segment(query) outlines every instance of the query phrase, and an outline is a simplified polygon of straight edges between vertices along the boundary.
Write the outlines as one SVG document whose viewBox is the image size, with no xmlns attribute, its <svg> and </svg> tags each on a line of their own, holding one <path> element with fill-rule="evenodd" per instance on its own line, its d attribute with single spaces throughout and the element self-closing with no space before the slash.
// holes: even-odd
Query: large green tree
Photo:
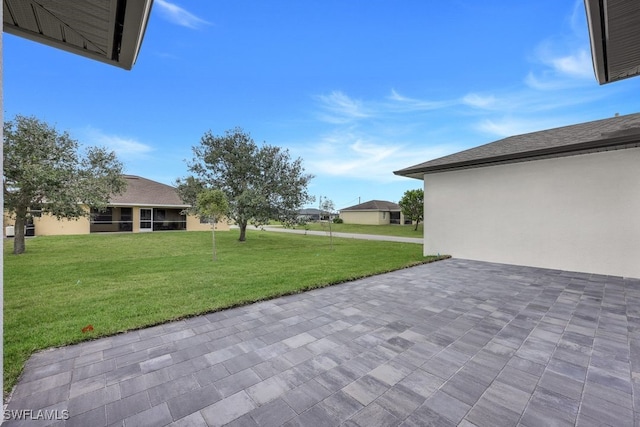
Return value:
<svg viewBox="0 0 640 427">
<path fill-rule="evenodd" d="M 414 190 L 407 190 L 399 202 L 399 205 L 404 216 L 410 220 L 415 221 L 415 230 L 417 230 L 419 222 L 424 219 L 424 191 L 421 189 L 416 189 Z"/>
<path fill-rule="evenodd" d="M 278 147 L 265 144 L 258 146 L 247 132 L 240 128 L 235 128 L 218 137 L 209 131 L 204 134 L 199 145 L 193 147 L 194 157 L 188 166 L 192 176 L 177 181 L 180 194 L 193 194 L 199 187 L 221 189 L 225 194 L 229 202 L 229 216 L 240 228 L 240 241 L 246 241 L 246 228 L 249 223 L 257 226 L 267 224 L 270 219 L 291 223 L 297 219 L 297 210 L 312 198 L 308 195 L 307 185 L 313 176 L 305 173 L 301 158 L 291 159 L 289 152 Z"/>
<path fill-rule="evenodd" d="M 24 229 L 29 216 L 33 214 L 50 214 L 58 218 L 76 219 L 90 214 L 86 206 L 100 210 L 105 208 L 111 195 L 121 193 L 126 187 L 126 182 L 122 177 L 122 164 L 114 153 L 103 148 L 93 147 L 86 148 L 84 155 L 79 152 L 79 144 L 66 132 L 59 133 L 55 128 L 36 118 L 17 115 L 12 121 L 4 122 L 4 163 L 3 184 L 5 212 L 15 218 L 14 254 L 22 254 L 25 250 Z"/>
</svg>

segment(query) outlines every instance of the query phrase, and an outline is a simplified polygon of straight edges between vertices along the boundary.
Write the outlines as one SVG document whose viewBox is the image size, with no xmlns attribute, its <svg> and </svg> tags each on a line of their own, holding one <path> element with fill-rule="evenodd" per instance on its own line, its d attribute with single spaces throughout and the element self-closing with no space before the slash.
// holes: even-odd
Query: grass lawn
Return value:
<svg viewBox="0 0 640 427">
<path fill-rule="evenodd" d="M 218 262 L 211 261 L 211 232 L 183 232 L 39 237 L 27 240 L 27 252 L 19 257 L 12 254 L 12 239 L 4 242 L 4 392 L 8 392 L 16 382 L 25 362 L 33 352 L 53 346 L 59 346 L 194 315 L 401 268 L 432 260 L 436 257 L 423 258 L 421 245 L 347 239 L 334 239 L 334 249 L 330 251 L 328 239 L 324 237 L 249 231 L 246 243 L 237 242 L 238 230 L 216 233 L 218 248 Z M 85 334 L 81 330 L 89 324 L 94 330 Z"/>
<path fill-rule="evenodd" d="M 346 224 L 331 224 L 332 230 L 334 232 L 338 232 L 364 234 L 384 235 L 404 237 L 410 237 L 423 238 L 423 223 L 419 224 L 417 231 L 414 231 L 415 225 L 372 225 L 350 224 Z M 320 223 L 315 222 L 307 224 L 307 229 L 317 231 L 329 231 L 329 224 L 325 222 Z M 296 226 L 295 229 L 300 229 L 304 230 L 306 226 Z"/>
</svg>

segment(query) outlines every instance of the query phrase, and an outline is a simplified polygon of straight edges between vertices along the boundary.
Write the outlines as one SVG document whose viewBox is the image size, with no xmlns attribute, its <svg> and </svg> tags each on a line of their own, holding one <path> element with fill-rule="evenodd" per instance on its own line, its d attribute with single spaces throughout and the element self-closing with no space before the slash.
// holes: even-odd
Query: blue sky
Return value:
<svg viewBox="0 0 640 427">
<path fill-rule="evenodd" d="M 208 129 L 217 134 L 240 125 L 257 141 L 288 148 L 293 157 L 302 157 L 306 170 L 316 176 L 308 188 L 313 195 L 331 198 L 338 209 L 373 199 L 397 201 L 407 189 L 421 188 L 421 181 L 395 176 L 392 171 L 508 136 L 640 111 L 640 77 L 599 87 L 593 74 L 583 0 L 506 1 L 502 0 L 453 0 L 442 2 L 427 0 L 279 0 L 265 1 L 155 0 L 141 52 L 132 71 L 126 71 L 9 35 L 4 34 L 4 117 L 11 120 L 15 114 L 33 115 L 69 133 L 82 144 L 105 146 L 117 152 L 127 172 L 169 184 L 188 174 L 186 161 L 192 158 L 191 149 Z"/>
</svg>

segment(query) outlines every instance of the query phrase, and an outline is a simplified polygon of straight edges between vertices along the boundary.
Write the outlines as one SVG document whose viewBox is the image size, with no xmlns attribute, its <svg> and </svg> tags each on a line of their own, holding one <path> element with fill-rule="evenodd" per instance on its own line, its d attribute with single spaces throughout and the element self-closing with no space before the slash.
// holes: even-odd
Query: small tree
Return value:
<svg viewBox="0 0 640 427">
<path fill-rule="evenodd" d="M 78 142 L 72 139 L 67 132 L 60 133 L 54 128 L 36 118 L 17 115 L 13 121 L 4 122 L 4 164 L 3 179 L 4 207 L 6 212 L 15 218 L 14 254 L 22 254 L 25 250 L 25 240 L 24 229 L 28 218 L 36 209 L 39 214 L 51 214 L 58 218 L 76 219 L 91 214 L 86 206 L 100 210 L 107 206 L 110 196 L 122 193 L 126 187 L 126 182 L 122 176 L 122 164 L 114 153 L 102 148 L 90 147 L 83 156 L 78 153 Z"/>
<path fill-rule="evenodd" d="M 270 219 L 279 220 L 286 224 L 294 223 L 298 215 L 297 209 L 310 199 L 307 190 L 307 185 L 312 176 L 304 173 L 301 158 L 292 160 L 287 150 L 265 144 L 259 148 L 251 137 L 239 127 L 226 132 L 224 136 L 215 136 L 209 131 L 201 138 L 200 145 L 193 147 L 194 157 L 188 168 L 196 177 L 182 179 L 182 183 L 187 186 L 191 178 L 191 184 L 199 182 L 206 187 L 217 188 L 224 192 L 229 202 L 229 217 L 234 220 L 240 229 L 240 241 L 246 241 L 246 228 L 249 222 L 257 226 L 267 224 Z"/>
<path fill-rule="evenodd" d="M 403 215 L 409 219 L 416 222 L 415 229 L 413 230 L 417 231 L 419 222 L 424 219 L 424 191 L 421 189 L 416 189 L 414 190 L 407 190 L 399 202 Z"/>
<path fill-rule="evenodd" d="M 335 208 L 335 205 L 333 201 L 325 197 L 323 201 L 321 197 L 320 209 L 321 213 L 320 212 L 321 217 L 323 213 L 326 212 L 329 214 L 329 218 L 328 222 L 330 241 L 330 249 L 333 250 L 332 229 L 332 224 L 333 222 L 331 217 L 333 212 Z"/>
<path fill-rule="evenodd" d="M 216 262 L 217 256 L 215 234 L 215 226 L 216 222 L 228 213 L 229 205 L 226 196 L 221 190 L 213 189 L 207 189 L 198 194 L 196 199 L 196 210 L 199 216 L 207 218 L 212 228 L 212 235 L 213 251 L 212 260 Z"/>
</svg>

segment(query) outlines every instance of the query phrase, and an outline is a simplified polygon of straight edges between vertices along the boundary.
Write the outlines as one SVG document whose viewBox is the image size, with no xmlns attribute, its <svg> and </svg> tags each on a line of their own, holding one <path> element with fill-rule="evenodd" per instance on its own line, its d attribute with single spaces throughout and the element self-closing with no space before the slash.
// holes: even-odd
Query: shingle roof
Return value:
<svg viewBox="0 0 640 427">
<path fill-rule="evenodd" d="M 363 210 L 372 211 L 400 211 L 400 206 L 395 203 L 387 201 L 376 200 L 372 200 L 363 203 L 342 209 L 340 211 L 365 211 Z"/>
<path fill-rule="evenodd" d="M 422 179 L 423 174 L 463 168 L 488 166 L 497 164 L 538 159 L 548 157 L 556 157 L 579 154 L 588 152 L 635 147 L 640 146 L 640 113 L 628 115 L 546 130 L 509 137 L 487 144 L 416 165 L 394 172 L 394 174 Z"/>
<path fill-rule="evenodd" d="M 110 205 L 141 205 L 189 207 L 181 199 L 174 187 L 144 178 L 138 176 L 128 175 L 123 175 L 127 183 L 127 188 L 123 194 L 111 196 Z"/>
</svg>

